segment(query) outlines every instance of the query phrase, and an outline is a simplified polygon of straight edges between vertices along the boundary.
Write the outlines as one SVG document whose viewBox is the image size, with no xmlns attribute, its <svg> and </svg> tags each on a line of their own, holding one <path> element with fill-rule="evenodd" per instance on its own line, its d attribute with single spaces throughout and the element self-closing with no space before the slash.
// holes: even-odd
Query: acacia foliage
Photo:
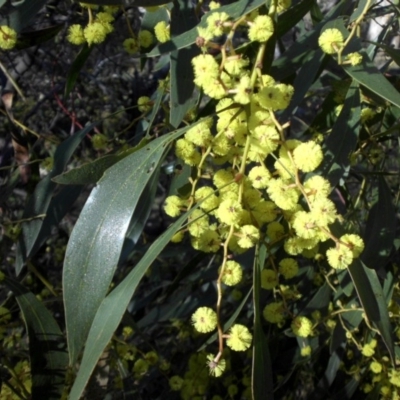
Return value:
<svg viewBox="0 0 400 400">
<path fill-rule="evenodd" d="M 396 362 L 399 344 L 397 289 L 398 143 L 398 118 L 400 99 L 393 74 L 400 54 L 389 45 L 392 31 L 397 29 L 394 6 L 341 0 L 327 11 L 311 0 L 290 3 L 240 0 L 221 6 L 179 1 L 144 11 L 138 32 L 129 23 L 129 7 L 158 6 L 160 2 L 142 0 L 112 10 L 113 18 L 101 15 L 108 8 L 72 7 L 74 12 L 88 15 L 87 25 L 61 32 L 81 48 L 67 75 L 64 97 L 70 96 L 94 47 L 111 38 L 113 28 L 128 21 L 128 37 L 120 37 L 121 50 L 139 58 L 142 65 L 154 57 L 169 74 L 148 97 L 139 99 L 139 117 L 133 122 L 134 135 L 99 132 L 96 121 L 60 142 L 48 162 L 53 164 L 46 175 L 26 188 L 30 193 L 23 210 L 12 208 L 19 172 L 10 168 L 2 188 L 9 197 L 3 199 L 9 211 L 3 215 L 5 244 L 15 272 L 1 279 L 12 295 L 4 301 L 4 328 L 13 340 L 3 340 L 3 366 L 9 375 L 3 383 L 2 395 L 18 398 L 80 398 L 102 356 L 111 368 L 103 391 L 157 399 L 168 391 L 171 398 L 298 398 L 355 397 L 397 398 L 400 385 Z M 22 49 L 59 34 L 59 27 L 47 27 L 28 34 L 26 28 L 46 1 L 34 0 L 10 8 L 2 4 L 2 24 L 19 33 L 15 46 Z M 171 216 L 162 233 L 150 238 L 143 232 L 166 176 L 170 176 L 165 212 Z M 94 185 L 69 236 L 54 240 L 54 231 L 84 186 Z M 43 255 L 45 243 L 55 259 L 63 259 L 63 275 L 51 285 L 42 275 L 49 276 Z M 387 20 L 376 41 L 365 41 L 365 23 L 383 13 Z M 77 156 L 85 138 L 95 129 L 91 145 L 100 152 L 82 162 Z M 10 311 L 19 306 L 26 330 L 12 333 Z M 19 334 L 29 336 L 29 347 L 15 357 Z M 48 302 L 36 297 L 38 285 L 31 285 L 32 274 L 48 286 L 41 294 Z M 61 311 L 50 301 L 62 299 L 61 321 L 54 318 Z M 96 0 L 95 4 L 120 6 L 120 2 Z M 10 123 L 18 125 L 8 105 Z M 32 159 L 35 145 L 25 148 Z"/>
</svg>

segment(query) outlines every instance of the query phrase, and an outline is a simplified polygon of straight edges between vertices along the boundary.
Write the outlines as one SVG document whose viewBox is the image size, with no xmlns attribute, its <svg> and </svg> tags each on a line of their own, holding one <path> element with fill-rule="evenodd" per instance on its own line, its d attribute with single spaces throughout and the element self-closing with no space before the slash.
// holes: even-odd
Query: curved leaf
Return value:
<svg viewBox="0 0 400 400">
<path fill-rule="evenodd" d="M 348 270 L 354 283 L 359 299 L 368 318 L 376 327 L 380 333 L 390 355 L 393 366 L 395 361 L 394 344 L 392 334 L 393 330 L 390 323 L 388 312 L 388 306 L 380 283 L 377 275 L 375 271 L 366 267 L 361 261 L 357 259 L 348 268 Z"/>
<path fill-rule="evenodd" d="M 19 50 L 38 45 L 47 41 L 53 38 L 60 32 L 64 25 L 60 23 L 60 25 L 53 26 L 46 28 L 34 31 L 28 32 L 24 32 L 19 35 L 17 43 L 15 48 Z"/>
<path fill-rule="evenodd" d="M 39 400 L 46 399 L 51 400 L 60 400 L 63 389 L 68 358 L 64 337 L 57 323 L 44 305 L 28 290 L 16 281 L 7 278 L 3 281 L 13 293 L 20 308 L 25 323 L 29 338 L 29 348 L 32 382 L 32 400 Z"/>
<path fill-rule="evenodd" d="M 73 89 L 75 85 L 78 78 L 80 72 L 87 60 L 91 53 L 93 46 L 89 46 L 86 42 L 73 62 L 68 72 L 66 80 L 64 95 L 66 97 L 68 97 L 70 93 Z"/>
<path fill-rule="evenodd" d="M 319 169 L 321 175 L 328 179 L 333 187 L 337 185 L 342 177 L 347 176 L 350 168 L 350 155 L 356 148 L 360 126 L 360 118 L 361 110 L 359 89 L 357 83 L 353 82 L 348 91 L 343 107 L 337 120 L 333 127 L 332 131 L 325 143 L 324 152 L 324 159 Z"/>
<path fill-rule="evenodd" d="M 93 128 L 94 124 L 91 124 L 71 137 L 66 140 L 58 146 L 54 156 L 54 166 L 51 172 L 43 179 L 38 183 L 24 210 L 23 218 L 29 221 L 22 223 L 22 233 L 19 238 L 17 254 L 18 252 L 20 261 L 16 266 L 16 273 L 19 274 L 26 259 L 31 256 L 34 247 L 38 239 L 39 234 L 45 221 L 37 216 L 46 216 L 53 198 L 53 194 L 56 187 L 56 183 L 52 182 L 52 178 L 62 173 L 74 151 L 88 132 Z"/>
<path fill-rule="evenodd" d="M 384 177 L 378 175 L 378 201 L 372 207 L 369 213 L 364 235 L 365 249 L 361 255 L 361 259 L 366 266 L 376 270 L 384 267 L 393 248 L 396 235 L 396 211 L 392 201 L 392 195 Z"/>
<path fill-rule="evenodd" d="M 140 261 L 126 277 L 101 303 L 94 318 L 86 343 L 81 364 L 75 381 L 70 393 L 69 400 L 79 400 L 84 389 L 97 362 L 118 326 L 131 299 L 139 283 L 152 263 L 169 242 L 172 237 L 181 227 L 190 214 L 197 207 L 195 207 L 183 215 L 164 233 L 154 242 Z"/>
<path fill-rule="evenodd" d="M 73 230 L 66 251 L 63 274 L 64 302 L 67 334 L 71 363 L 75 363 L 84 344 L 94 317 L 99 306 L 106 294 L 119 260 L 122 247 L 133 213 L 144 189 L 159 163 L 168 145 L 178 134 L 158 138 L 140 150 L 125 158 L 107 170 L 89 197 Z"/>
<path fill-rule="evenodd" d="M 54 177 L 51 181 L 65 185 L 85 185 L 94 184 L 100 180 L 106 170 L 119 161 L 146 145 L 148 141 L 142 141 L 135 147 L 122 152 L 118 154 L 108 155 L 105 156 L 68 171 L 60 175 Z"/>
</svg>

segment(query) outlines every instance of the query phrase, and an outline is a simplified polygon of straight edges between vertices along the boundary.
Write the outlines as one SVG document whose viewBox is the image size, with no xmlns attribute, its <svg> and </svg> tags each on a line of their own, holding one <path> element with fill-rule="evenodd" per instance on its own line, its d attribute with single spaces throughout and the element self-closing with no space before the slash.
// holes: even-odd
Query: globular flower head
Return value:
<svg viewBox="0 0 400 400">
<path fill-rule="evenodd" d="M 229 199 L 221 202 L 216 212 L 217 218 L 223 223 L 227 225 L 237 225 L 240 221 L 242 216 L 243 210 L 242 206 L 238 201 Z"/>
<path fill-rule="evenodd" d="M 184 379 L 183 378 L 177 375 L 174 375 L 176 376 L 172 376 L 169 380 L 169 383 L 171 390 L 176 391 L 182 390 L 181 389 L 183 385 L 184 381 Z"/>
<path fill-rule="evenodd" d="M 270 290 L 274 288 L 278 285 L 279 281 L 277 273 L 274 270 L 270 269 L 263 269 L 261 272 L 261 286 L 263 289 Z"/>
<path fill-rule="evenodd" d="M 302 238 L 307 239 L 315 238 L 319 230 L 317 226 L 316 222 L 312 214 L 304 211 L 299 211 L 294 214 L 292 221 L 292 225 L 295 230 L 297 235 Z"/>
<path fill-rule="evenodd" d="M 354 258 L 358 258 L 364 249 L 365 246 L 363 241 L 361 237 L 357 235 L 353 234 L 344 234 L 340 239 L 341 242 L 348 244 L 350 249 L 352 252 Z"/>
<path fill-rule="evenodd" d="M 138 110 L 143 113 L 147 113 L 148 112 L 152 109 L 153 103 L 151 99 L 147 96 L 143 96 L 139 97 L 137 102 L 138 106 Z"/>
<path fill-rule="evenodd" d="M 274 30 L 274 26 L 272 18 L 267 15 L 258 15 L 254 20 L 251 25 L 248 32 L 248 36 L 251 41 L 266 42 L 273 34 Z"/>
<path fill-rule="evenodd" d="M 323 159 L 323 154 L 322 149 L 320 145 L 313 141 L 307 141 L 309 142 L 302 143 L 293 150 L 293 158 L 295 163 L 298 168 L 304 172 L 310 172 L 315 170 L 319 166 Z"/>
<path fill-rule="evenodd" d="M 224 34 L 225 30 L 224 24 L 229 20 L 229 16 L 227 13 L 223 12 L 213 12 L 207 19 L 207 29 L 213 37 L 214 36 L 220 36 Z"/>
<path fill-rule="evenodd" d="M 285 229 L 283 225 L 279 222 L 277 221 L 273 221 L 267 225 L 267 236 L 271 241 L 275 241 L 279 239 L 285 235 Z"/>
<path fill-rule="evenodd" d="M 230 260 L 225 263 L 223 274 L 222 277 L 222 282 L 227 285 L 229 286 L 233 286 L 237 284 L 241 281 L 242 277 L 242 269 L 240 265 L 240 264 L 235 261 L 231 260 Z"/>
<path fill-rule="evenodd" d="M 251 345 L 252 339 L 252 335 L 248 329 L 248 328 L 240 324 L 236 324 L 232 326 L 229 332 L 229 337 L 226 343 L 228 347 L 235 351 L 244 351 L 248 349 Z"/>
<path fill-rule="evenodd" d="M 17 32 L 13 29 L 6 25 L 2 25 L 4 26 L 0 26 L 0 48 L 5 50 L 9 50 L 15 47 L 15 46 L 17 42 Z"/>
<path fill-rule="evenodd" d="M 361 54 L 357 52 L 354 52 L 347 55 L 347 58 L 352 66 L 355 66 L 361 64 L 363 58 Z"/>
<path fill-rule="evenodd" d="M 331 29 L 326 29 L 320 36 L 318 40 L 319 45 L 324 52 L 328 54 L 334 54 L 342 47 L 344 43 L 344 39 L 342 33 L 337 29 L 333 28 Z"/>
<path fill-rule="evenodd" d="M 252 92 L 252 89 L 250 76 L 246 75 L 243 75 L 235 89 L 236 93 L 234 97 L 234 101 L 240 104 L 248 104 L 250 101 L 250 96 Z"/>
<path fill-rule="evenodd" d="M 141 47 L 146 48 L 150 47 L 152 45 L 154 38 L 154 37 L 150 31 L 146 30 L 141 30 L 139 33 L 139 38 L 138 36 L 139 42 Z"/>
<path fill-rule="evenodd" d="M 216 377 L 220 377 L 223 373 L 225 371 L 226 365 L 226 360 L 222 358 L 221 358 L 217 361 L 215 361 L 215 358 L 213 354 L 208 354 L 207 357 L 207 364 L 210 370 L 210 375 L 212 375 Z"/>
<path fill-rule="evenodd" d="M 212 187 L 208 186 L 204 186 L 196 190 L 195 195 L 195 199 L 197 202 L 201 201 L 203 202 L 199 205 L 201 209 L 207 212 L 211 211 L 215 209 L 219 206 L 219 198 L 215 195 L 214 190 Z"/>
<path fill-rule="evenodd" d="M 168 24 L 164 21 L 160 21 L 155 25 L 154 30 L 156 38 L 160 43 L 164 43 L 170 40 L 170 28 Z"/>
<path fill-rule="evenodd" d="M 312 332 L 312 323 L 307 317 L 303 316 L 297 316 L 293 321 L 291 325 L 292 330 L 295 335 L 297 336 L 304 337 L 308 337 Z"/>
<path fill-rule="evenodd" d="M 281 324 L 285 319 L 285 311 L 284 306 L 282 302 L 272 302 L 265 307 L 263 311 L 263 315 L 266 320 L 267 321 L 271 323 L 277 324 Z"/>
<path fill-rule="evenodd" d="M 238 245 L 243 248 L 246 249 L 254 247 L 258 242 L 260 238 L 260 234 L 259 229 L 252 225 L 245 225 L 241 227 L 240 228 L 238 233 L 240 237 L 238 241 Z"/>
<path fill-rule="evenodd" d="M 307 357 L 311 355 L 312 350 L 311 346 L 306 346 L 301 348 L 300 352 L 303 357 Z"/>
<path fill-rule="evenodd" d="M 188 130 L 185 135 L 185 138 L 189 141 L 198 146 L 203 147 L 208 147 L 210 144 L 213 138 L 210 128 L 209 123 L 205 122 L 201 122 Z"/>
<path fill-rule="evenodd" d="M 256 166 L 251 169 L 248 175 L 253 187 L 257 189 L 264 189 L 267 187 L 268 183 L 271 178 L 271 175 L 267 168 L 263 166 Z"/>
<path fill-rule="evenodd" d="M 183 203 L 182 201 L 179 197 L 175 195 L 170 195 L 172 196 L 167 197 L 165 201 L 164 208 L 166 214 L 172 217 L 176 217 L 180 215 L 182 211 L 182 207 Z"/>
<path fill-rule="evenodd" d="M 123 46 L 125 50 L 128 54 L 134 54 L 138 52 L 139 48 L 139 44 L 136 38 L 128 38 L 124 40 L 123 45 Z"/>
<path fill-rule="evenodd" d="M 286 279 L 290 279 L 296 276 L 298 272 L 299 268 L 298 264 L 296 260 L 292 258 L 284 258 L 286 259 L 282 259 L 279 263 L 279 273 Z"/>
<path fill-rule="evenodd" d="M 344 269 L 348 267 L 352 262 L 354 257 L 352 252 L 349 248 L 344 245 L 340 245 L 327 250 L 326 255 L 330 266 L 336 269 Z"/>
<path fill-rule="evenodd" d="M 290 187 L 283 179 L 277 178 L 279 179 L 271 179 L 268 186 L 267 192 L 272 201 L 274 201 L 277 206 L 284 210 L 291 210 L 296 208 L 297 203 L 299 199 L 299 194 L 296 188 Z"/>
<path fill-rule="evenodd" d="M 84 29 L 83 33 L 86 40 L 89 45 L 96 44 L 98 44 L 104 41 L 107 35 L 107 30 L 101 22 L 95 21 L 93 22 L 88 24 Z"/>
<path fill-rule="evenodd" d="M 68 29 L 68 31 L 67 40 L 71 43 L 75 45 L 80 45 L 86 42 L 84 35 L 82 26 L 78 24 L 72 24 Z"/>
<path fill-rule="evenodd" d="M 217 315 L 215 311 L 208 307 L 200 307 L 194 313 L 191 318 L 193 324 L 196 330 L 201 333 L 207 333 L 212 331 L 216 328 L 217 324 Z"/>
</svg>

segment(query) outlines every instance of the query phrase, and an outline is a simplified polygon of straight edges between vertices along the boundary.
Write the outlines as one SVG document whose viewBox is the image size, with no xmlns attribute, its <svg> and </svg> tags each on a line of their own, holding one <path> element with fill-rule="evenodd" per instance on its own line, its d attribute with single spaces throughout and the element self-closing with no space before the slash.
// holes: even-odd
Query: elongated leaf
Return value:
<svg viewBox="0 0 400 400">
<path fill-rule="evenodd" d="M 170 76 L 170 122 L 173 127 L 177 128 L 182 121 L 189 109 L 194 106 L 197 98 L 192 98 L 194 87 L 194 75 L 191 62 L 194 57 L 200 53 L 198 46 L 192 45 L 184 49 L 175 50 L 171 53 Z M 171 12 L 171 34 L 173 37 L 181 34 L 197 26 L 197 21 L 193 4 L 184 0 L 175 0 L 173 8 Z"/>
<path fill-rule="evenodd" d="M 69 400 L 79 400 L 82 393 L 94 368 L 104 349 L 109 342 L 114 332 L 117 328 L 132 297 L 139 283 L 152 263 L 169 242 L 172 237 L 180 228 L 190 214 L 197 207 L 195 207 L 183 215 L 163 234 L 155 241 L 140 261 L 120 284 L 102 301 L 100 306 L 97 311 L 87 339 L 80 368 L 70 394 Z"/>
<path fill-rule="evenodd" d="M 68 72 L 65 87 L 64 96 L 68 97 L 70 93 L 73 89 L 75 85 L 78 78 L 80 72 L 87 60 L 91 53 L 93 46 L 89 46 L 86 42 L 82 48 L 75 60 L 73 62 Z"/>
<path fill-rule="evenodd" d="M 94 184 L 100 180 L 106 170 L 119 161 L 143 147 L 149 142 L 144 140 L 138 145 L 119 154 L 108 155 L 100 158 L 68 171 L 60 175 L 54 177 L 51 181 L 65 185 L 83 185 Z"/>
<path fill-rule="evenodd" d="M 29 25 L 36 15 L 40 10 L 47 2 L 47 0 L 30 0 L 28 1 L 24 1 L 19 4 L 15 7 L 12 7 L 7 15 L 0 18 L 0 25 L 7 25 L 14 29 L 15 31 L 19 32 Z"/>
<path fill-rule="evenodd" d="M 195 27 L 173 38 L 169 41 L 161 44 L 154 48 L 150 53 L 146 54 L 147 57 L 154 57 L 159 56 L 164 53 L 169 53 L 188 46 L 194 44 L 198 35 L 197 31 L 197 27 Z M 207 25 L 206 20 L 209 15 L 214 12 L 225 12 L 233 19 L 237 18 L 246 13 L 250 12 L 264 4 L 265 4 L 265 0 L 239 0 L 232 4 L 220 7 L 216 10 L 207 13 L 205 17 L 203 17 L 201 22 L 196 26 L 205 28 Z"/>
<path fill-rule="evenodd" d="M 88 132 L 95 126 L 92 124 L 80 131 L 60 144 L 57 149 L 54 156 L 54 166 L 51 172 L 37 185 L 33 194 L 29 199 L 22 218 L 32 220 L 22 223 L 22 234 L 19 239 L 17 252 L 19 253 L 21 262 L 16 265 L 16 273 L 19 274 L 26 259 L 30 256 L 44 222 L 43 218 L 37 218 L 38 215 L 46 215 L 53 196 L 54 191 L 56 187 L 56 183 L 52 182 L 52 178 L 62 173 L 74 151 Z"/>
<path fill-rule="evenodd" d="M 80 352 L 85 343 L 87 335 L 97 310 L 107 292 L 119 259 L 125 237 L 134 211 L 141 195 L 147 183 L 157 168 L 162 156 L 166 150 L 166 146 L 175 138 L 177 134 L 172 134 L 155 140 L 140 150 L 125 158 L 107 170 L 89 197 L 73 230 L 67 247 L 63 272 L 64 303 L 65 309 L 67 334 L 71 364 L 75 363 Z"/>
<path fill-rule="evenodd" d="M 260 301 L 261 279 L 261 270 L 265 263 L 265 259 L 267 254 L 266 246 L 262 245 L 259 251 L 254 258 L 253 287 L 254 324 L 253 362 L 252 369 L 252 391 L 254 399 L 261 399 L 266 398 L 270 400 L 274 399 L 273 391 L 272 370 L 272 366 L 268 343 L 262 327 L 262 322 Z"/>
<path fill-rule="evenodd" d="M 21 33 L 18 38 L 17 44 L 16 45 L 16 49 L 23 49 L 41 44 L 53 38 L 60 32 L 64 25 L 60 24 L 60 25 L 53 26 L 46 28 L 34 31 Z"/>
<path fill-rule="evenodd" d="M 52 399 L 59 400 L 62 393 L 68 359 L 64 337 L 57 323 L 44 305 L 28 290 L 16 281 L 6 278 L 4 282 L 13 293 L 19 306 L 24 319 L 29 338 L 29 345 L 30 361 L 32 380 L 32 400 Z"/>
<path fill-rule="evenodd" d="M 360 126 L 360 113 L 361 113 L 359 89 L 357 83 L 353 83 L 347 93 L 346 99 L 337 121 L 333 127 L 332 132 L 327 139 L 325 143 L 324 154 L 324 159 L 322 164 L 319 169 L 321 171 L 321 175 L 328 179 L 333 187 L 339 183 L 340 179 L 348 174 L 350 167 L 350 154 L 356 148 Z"/>
<path fill-rule="evenodd" d="M 324 376 L 320 380 L 316 388 L 317 393 L 320 391 L 324 393 L 329 392 L 329 389 L 335 379 L 343 358 L 343 354 L 344 344 L 342 346 L 336 349 L 336 350 L 329 358 L 328 364 L 325 370 Z M 321 398 L 323 397 L 316 396 L 316 398 Z"/>
<path fill-rule="evenodd" d="M 348 270 L 354 283 L 358 296 L 365 312 L 369 320 L 373 323 L 380 333 L 390 355 L 393 366 L 395 361 L 394 346 L 392 332 L 393 330 L 390 323 L 388 312 L 388 306 L 385 298 L 377 275 L 375 271 L 366 267 L 358 258 L 349 266 Z"/>
<path fill-rule="evenodd" d="M 157 169 L 144 189 L 132 217 L 123 246 L 118 264 L 122 264 L 128 258 L 135 247 L 142 233 L 153 206 L 155 196 L 159 182 L 159 177 L 160 169 Z"/>
<path fill-rule="evenodd" d="M 369 213 L 364 235 L 365 249 L 361 255 L 361 259 L 366 266 L 375 270 L 385 267 L 387 261 L 393 248 L 396 235 L 396 212 L 392 200 L 392 196 L 389 188 L 383 176 L 378 176 L 378 201 L 374 204 Z"/>
<path fill-rule="evenodd" d="M 81 192 L 82 188 L 79 186 L 62 187 L 53 197 L 50 203 L 45 217 L 43 223 L 36 240 L 35 243 L 30 252 L 30 257 L 34 256 L 40 248 L 50 236 L 53 228 L 58 225 L 75 202 Z"/>
</svg>

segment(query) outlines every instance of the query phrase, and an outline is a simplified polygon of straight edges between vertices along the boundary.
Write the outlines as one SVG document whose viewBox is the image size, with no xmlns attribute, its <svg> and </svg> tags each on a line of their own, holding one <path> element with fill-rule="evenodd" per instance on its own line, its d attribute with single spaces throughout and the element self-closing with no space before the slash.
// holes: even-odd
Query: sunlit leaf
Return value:
<svg viewBox="0 0 400 400">
<path fill-rule="evenodd" d="M 126 277 L 101 303 L 97 311 L 88 335 L 82 361 L 75 381 L 70 393 L 70 400 L 79 400 L 81 395 L 94 368 L 104 349 L 107 345 L 118 326 L 127 307 L 139 283 L 148 269 L 173 236 L 180 228 L 190 214 L 194 208 L 183 215 L 163 234 L 154 242 L 140 261 Z"/>
</svg>

